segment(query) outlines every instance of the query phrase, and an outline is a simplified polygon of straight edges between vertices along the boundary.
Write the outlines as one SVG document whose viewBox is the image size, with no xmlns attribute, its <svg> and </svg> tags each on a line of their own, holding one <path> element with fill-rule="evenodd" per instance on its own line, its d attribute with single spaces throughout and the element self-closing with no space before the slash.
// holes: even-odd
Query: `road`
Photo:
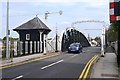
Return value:
<svg viewBox="0 0 120 80">
<path fill-rule="evenodd" d="M 42 60 L 30 63 L 29 63 L 22 65 L 17 66 L 8 68 L 2 70 L 2 77 L 5 78 L 17 79 L 18 78 L 74 78 L 78 79 L 84 68 L 87 62 L 95 55 L 99 55 L 100 53 L 100 48 L 90 47 L 86 48 L 84 48 L 82 53 L 78 54 L 68 53 L 65 52 L 60 54 L 60 55 L 50 58 L 49 58 Z M 89 78 L 89 75 L 88 76 Z"/>
</svg>

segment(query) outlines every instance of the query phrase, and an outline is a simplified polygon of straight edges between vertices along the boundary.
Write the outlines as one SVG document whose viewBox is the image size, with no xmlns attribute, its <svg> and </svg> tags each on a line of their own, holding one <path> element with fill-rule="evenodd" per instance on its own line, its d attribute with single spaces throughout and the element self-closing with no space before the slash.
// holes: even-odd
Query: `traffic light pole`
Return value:
<svg viewBox="0 0 120 80">
<path fill-rule="evenodd" d="M 118 49 L 117 53 L 118 51 L 117 60 L 118 65 L 120 68 L 120 21 L 118 21 L 118 47 L 117 51 Z"/>
<path fill-rule="evenodd" d="M 120 0 L 117 0 L 117 2 L 115 2 L 114 7 L 115 7 L 114 10 L 115 8 L 114 12 L 115 16 L 119 17 L 118 18 L 117 22 L 118 32 L 118 45 L 117 54 L 118 52 L 117 57 L 117 61 L 119 68 L 120 66 L 120 18 L 119 20 L 120 14 Z"/>
</svg>

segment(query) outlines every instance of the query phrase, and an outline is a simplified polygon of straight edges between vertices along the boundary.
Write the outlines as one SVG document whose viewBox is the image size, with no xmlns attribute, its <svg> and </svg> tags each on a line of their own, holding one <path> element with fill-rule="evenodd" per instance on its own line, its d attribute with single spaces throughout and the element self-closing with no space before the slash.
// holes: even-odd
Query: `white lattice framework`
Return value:
<svg viewBox="0 0 120 80">
<path fill-rule="evenodd" d="M 76 21 L 71 24 L 71 27 L 74 27 L 75 24 L 82 23 L 94 23 L 92 22 L 96 23 L 100 23 L 104 25 L 104 26 L 108 26 L 110 25 L 105 22 L 105 21 L 93 20 L 83 20 L 79 21 Z"/>
<path fill-rule="evenodd" d="M 107 30 L 109 26 L 110 25 L 105 22 L 106 21 L 95 20 L 83 20 L 79 21 L 76 21 L 71 24 L 69 28 L 68 26 L 65 30 L 62 31 L 60 38 L 60 42 L 62 39 L 63 34 L 67 32 L 68 30 L 75 29 L 79 31 L 78 29 L 74 27 L 75 24 L 86 23 L 99 23 L 103 25 L 102 29 L 102 33 L 101 40 L 102 38 L 101 45 L 102 43 L 101 50 L 101 55 L 105 56 L 104 55 L 104 51 L 105 52 L 104 48 L 105 44 L 105 30 Z M 61 44 L 60 43 L 60 45 L 61 45 Z"/>
<path fill-rule="evenodd" d="M 84 20 L 80 21 L 76 21 L 71 24 L 71 27 L 75 28 L 74 25 L 80 23 L 94 23 L 92 22 L 96 23 L 100 23 L 103 24 L 102 30 L 101 43 L 102 47 L 101 45 L 101 56 L 104 56 L 105 51 L 104 47 L 105 49 L 105 32 L 108 28 L 109 26 L 110 25 L 104 22 L 105 21 L 93 20 Z"/>
</svg>

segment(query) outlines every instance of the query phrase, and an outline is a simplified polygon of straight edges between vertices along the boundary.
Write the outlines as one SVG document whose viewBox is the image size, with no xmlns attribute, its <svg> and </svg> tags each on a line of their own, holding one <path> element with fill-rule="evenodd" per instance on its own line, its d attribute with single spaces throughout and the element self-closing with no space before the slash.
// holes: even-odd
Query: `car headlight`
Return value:
<svg viewBox="0 0 120 80">
<path fill-rule="evenodd" d="M 76 47 L 77 51 L 79 48 L 80 47 Z"/>
</svg>

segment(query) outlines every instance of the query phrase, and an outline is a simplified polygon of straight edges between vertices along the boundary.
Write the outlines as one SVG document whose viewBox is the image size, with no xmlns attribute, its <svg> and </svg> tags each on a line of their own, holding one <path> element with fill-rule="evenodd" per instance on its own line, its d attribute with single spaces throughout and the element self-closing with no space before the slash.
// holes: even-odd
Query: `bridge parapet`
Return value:
<svg viewBox="0 0 120 80">
<path fill-rule="evenodd" d="M 62 32 L 60 40 L 61 44 L 60 42 L 61 46 L 60 44 L 61 48 L 60 50 L 62 51 L 66 51 L 70 44 L 73 43 L 77 43 L 75 42 L 80 43 L 82 43 L 80 44 L 84 47 L 86 47 L 90 46 L 90 44 L 86 37 L 83 35 L 85 34 L 83 34 L 78 30 L 74 27 L 68 27 L 68 29 L 67 27 L 65 31 L 63 31 L 63 34 Z"/>
</svg>

